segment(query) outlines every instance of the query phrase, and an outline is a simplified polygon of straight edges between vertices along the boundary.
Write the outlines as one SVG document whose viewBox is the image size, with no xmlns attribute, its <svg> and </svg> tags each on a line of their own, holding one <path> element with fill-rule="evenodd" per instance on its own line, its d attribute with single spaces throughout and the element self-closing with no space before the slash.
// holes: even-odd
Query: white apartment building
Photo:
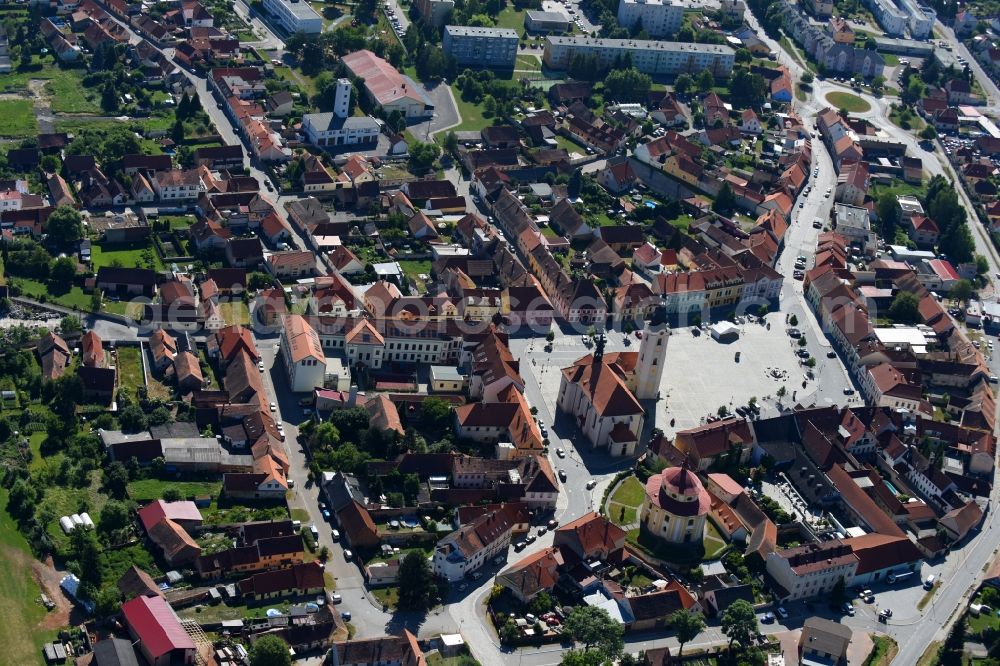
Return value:
<svg viewBox="0 0 1000 666">
<path fill-rule="evenodd" d="M 326 371 L 326 358 L 316 332 L 304 317 L 297 315 L 288 315 L 284 318 L 280 344 L 280 350 L 288 375 L 290 387 L 293 392 L 306 392 L 318 387 L 323 387 Z"/>
<path fill-rule="evenodd" d="M 669 0 L 620 0 L 617 13 L 617 18 L 620 25 L 630 30 L 637 24 L 641 23 L 641 28 L 653 37 L 661 37 L 673 35 L 678 31 L 682 24 L 684 7 Z"/>
<path fill-rule="evenodd" d="M 458 581 L 473 573 L 498 554 L 505 553 L 510 544 L 513 524 L 506 509 L 500 509 L 480 516 L 442 539 L 436 547 L 432 567 L 435 575 L 450 582 Z"/>
<path fill-rule="evenodd" d="M 319 34 L 322 30 L 322 19 L 309 3 L 304 0 L 263 0 L 263 5 L 266 11 L 275 18 L 281 27 L 289 33 L 302 32 L 308 34 Z"/>
<path fill-rule="evenodd" d="M 734 64 L 735 50 L 725 45 L 687 43 L 649 40 L 615 39 L 601 39 L 582 36 L 548 36 L 546 42 L 543 59 L 548 68 L 558 71 L 566 71 L 575 56 L 595 56 L 599 67 L 610 68 L 617 58 L 630 54 L 634 66 L 639 70 L 650 75 L 674 75 L 682 73 L 695 73 L 705 70 L 720 78 L 729 77 Z"/>
</svg>

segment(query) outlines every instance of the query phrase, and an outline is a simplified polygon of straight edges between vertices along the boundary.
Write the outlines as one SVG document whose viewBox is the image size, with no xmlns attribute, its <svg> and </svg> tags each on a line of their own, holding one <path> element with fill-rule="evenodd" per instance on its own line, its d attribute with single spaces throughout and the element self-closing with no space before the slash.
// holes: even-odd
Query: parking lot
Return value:
<svg viewBox="0 0 1000 666">
<path fill-rule="evenodd" d="M 810 380 L 803 389 L 807 369 L 796 354 L 799 348 L 787 334 L 783 313 L 769 313 L 765 319 L 771 328 L 755 323 L 742 323 L 739 340 L 725 344 L 719 343 L 707 332 L 692 333 L 691 327 L 673 330 L 668 346 L 665 370 L 661 387 L 662 400 L 657 403 L 656 424 L 670 436 L 678 430 L 693 427 L 705 422 L 707 417 L 716 415 L 720 405 L 733 412 L 736 407 L 745 406 L 751 397 L 756 397 L 764 417 L 777 414 L 777 393 L 783 385 L 787 393 L 783 403 L 788 407 L 794 400 L 806 404 L 816 390 L 816 382 Z M 822 356 L 826 350 L 809 350 Z"/>
</svg>

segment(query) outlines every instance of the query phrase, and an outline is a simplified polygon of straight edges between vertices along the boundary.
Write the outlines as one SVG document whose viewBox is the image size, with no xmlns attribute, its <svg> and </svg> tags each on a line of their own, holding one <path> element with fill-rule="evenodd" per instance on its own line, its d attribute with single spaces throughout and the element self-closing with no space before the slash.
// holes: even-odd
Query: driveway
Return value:
<svg viewBox="0 0 1000 666">
<path fill-rule="evenodd" d="M 434 135 L 462 123 L 462 119 L 450 87 L 442 81 L 434 84 L 422 85 L 434 108 L 433 116 L 428 120 L 408 126 L 410 133 L 420 141 L 428 142 L 432 140 Z"/>
</svg>

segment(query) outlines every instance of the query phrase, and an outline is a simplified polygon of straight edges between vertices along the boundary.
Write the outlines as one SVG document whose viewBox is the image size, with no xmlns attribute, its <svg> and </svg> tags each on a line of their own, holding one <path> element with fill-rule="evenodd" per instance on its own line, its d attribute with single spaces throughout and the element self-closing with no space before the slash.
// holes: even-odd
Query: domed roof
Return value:
<svg viewBox="0 0 1000 666">
<path fill-rule="evenodd" d="M 646 493 L 652 503 L 671 514 L 686 517 L 700 516 L 708 513 L 711 503 L 710 495 L 704 488 L 699 478 L 686 465 L 665 469 L 660 474 L 650 477 L 646 484 Z"/>
</svg>

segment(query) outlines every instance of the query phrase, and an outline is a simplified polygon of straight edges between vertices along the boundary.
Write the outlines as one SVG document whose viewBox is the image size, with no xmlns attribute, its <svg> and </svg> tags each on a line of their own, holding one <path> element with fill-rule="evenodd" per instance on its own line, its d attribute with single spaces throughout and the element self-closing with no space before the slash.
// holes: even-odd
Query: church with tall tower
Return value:
<svg viewBox="0 0 1000 666">
<path fill-rule="evenodd" d="M 661 320 L 645 330 L 639 352 L 605 352 L 605 341 L 603 335 L 597 339 L 594 352 L 579 359 L 571 366 L 563 369 L 557 403 L 559 411 L 572 415 L 593 449 L 606 449 L 612 456 L 630 456 L 634 454 L 643 428 L 645 412 L 639 400 L 657 400 L 665 362 L 669 329 Z"/>
</svg>

